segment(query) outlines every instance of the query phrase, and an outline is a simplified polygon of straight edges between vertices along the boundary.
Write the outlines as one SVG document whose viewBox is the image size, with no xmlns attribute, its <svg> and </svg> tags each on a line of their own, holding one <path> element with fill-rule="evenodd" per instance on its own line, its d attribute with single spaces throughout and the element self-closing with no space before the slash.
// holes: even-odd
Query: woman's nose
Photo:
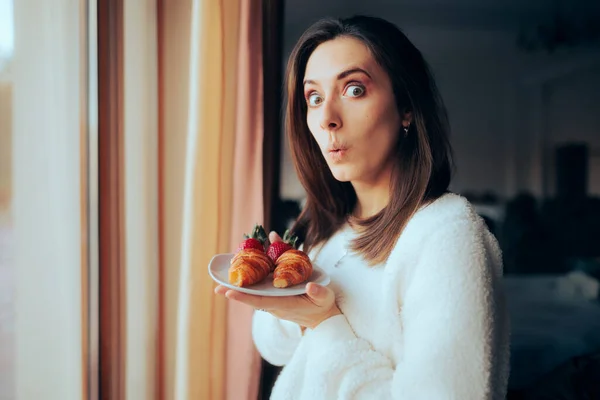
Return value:
<svg viewBox="0 0 600 400">
<path fill-rule="evenodd" d="M 328 103 L 326 101 L 322 108 L 322 115 L 320 121 L 320 125 L 321 129 L 328 131 L 340 129 L 342 125 L 342 120 L 339 111 L 336 109 L 334 104 Z"/>
</svg>

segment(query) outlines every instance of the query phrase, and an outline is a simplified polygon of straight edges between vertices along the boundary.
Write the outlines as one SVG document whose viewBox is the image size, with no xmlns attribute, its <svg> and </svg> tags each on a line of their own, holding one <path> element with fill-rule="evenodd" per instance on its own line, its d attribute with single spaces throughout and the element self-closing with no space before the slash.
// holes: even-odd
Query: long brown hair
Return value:
<svg viewBox="0 0 600 400">
<path fill-rule="evenodd" d="M 287 69 L 287 92 L 286 129 L 296 170 L 307 195 L 306 204 L 293 228 L 304 244 L 305 251 L 331 237 L 347 219 L 354 209 L 358 198 L 351 183 L 337 181 L 333 176 L 315 140 L 309 130 L 306 119 L 307 108 L 303 93 L 303 80 L 308 59 L 312 53 L 320 44 L 338 37 L 351 37 L 360 40 L 367 45 L 375 59 L 386 71 L 391 80 L 395 99 L 400 115 L 411 110 L 413 120 L 407 135 L 400 131 L 395 151 L 395 164 L 392 176 L 390 202 L 384 209 L 370 218 L 358 221 L 361 233 L 351 246 L 373 265 L 385 262 L 389 256 L 406 224 L 421 205 L 437 198 L 447 191 L 453 168 L 450 143 L 448 139 L 449 127 L 446 111 L 429 68 L 421 53 L 395 25 L 379 18 L 363 16 L 356 16 L 345 19 L 324 19 L 311 26 L 298 41 L 289 58 Z"/>
</svg>

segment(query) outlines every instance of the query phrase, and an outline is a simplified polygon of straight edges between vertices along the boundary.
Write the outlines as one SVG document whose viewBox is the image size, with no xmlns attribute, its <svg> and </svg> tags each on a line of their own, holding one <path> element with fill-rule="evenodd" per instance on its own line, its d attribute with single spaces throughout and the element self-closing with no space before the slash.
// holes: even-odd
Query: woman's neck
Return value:
<svg viewBox="0 0 600 400">
<path fill-rule="evenodd" d="M 369 182 L 352 182 L 357 198 L 357 203 L 352 216 L 359 219 L 366 219 L 375 215 L 378 213 L 388 205 L 390 198 L 390 190 L 391 170 L 381 174 L 376 180 Z"/>
</svg>

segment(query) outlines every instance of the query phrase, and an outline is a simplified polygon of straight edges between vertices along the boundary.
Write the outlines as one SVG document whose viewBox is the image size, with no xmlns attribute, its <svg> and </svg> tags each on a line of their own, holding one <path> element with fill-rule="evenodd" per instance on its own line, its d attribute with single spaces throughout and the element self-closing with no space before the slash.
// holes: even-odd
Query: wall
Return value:
<svg viewBox="0 0 600 400">
<path fill-rule="evenodd" d="M 583 69 L 547 82 L 544 89 L 547 120 L 547 144 L 549 148 L 570 141 L 579 141 L 589 143 L 591 155 L 589 162 L 588 191 L 600 197 L 600 67 Z M 555 183 L 553 178 L 554 166 L 554 161 L 551 157 L 548 167 L 550 178 L 548 182 L 549 193 L 555 193 Z"/>
</svg>

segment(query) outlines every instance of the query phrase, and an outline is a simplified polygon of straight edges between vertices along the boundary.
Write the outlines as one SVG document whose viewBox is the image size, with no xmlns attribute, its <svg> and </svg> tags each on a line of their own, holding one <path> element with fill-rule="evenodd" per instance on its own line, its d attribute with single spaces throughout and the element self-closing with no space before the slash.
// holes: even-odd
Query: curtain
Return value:
<svg viewBox="0 0 600 400">
<path fill-rule="evenodd" d="M 229 225 L 231 204 L 233 147 L 235 132 L 230 122 L 235 118 L 235 102 L 228 95 L 235 86 L 236 50 L 234 31 L 237 24 L 237 8 L 224 12 L 224 5 L 233 3 L 210 0 L 195 0 L 192 4 L 191 27 L 188 118 L 182 229 L 176 358 L 175 399 L 220 399 L 224 397 L 224 370 L 226 305 L 224 300 L 213 294 L 213 281 L 207 276 L 206 267 L 212 255 L 228 251 L 230 230 Z M 235 45 L 227 47 L 226 43 L 231 44 L 232 39 Z"/>
<path fill-rule="evenodd" d="M 238 54 L 237 117 L 234 169 L 233 203 L 230 248 L 232 252 L 242 239 L 242 234 L 249 231 L 255 223 L 264 221 L 263 202 L 263 76 L 262 53 L 262 13 L 260 0 L 242 1 L 240 24 L 240 45 Z M 260 374 L 260 358 L 253 344 L 251 336 L 251 324 L 253 309 L 240 303 L 228 302 L 227 369 L 227 386 L 226 399 L 231 400 L 257 399 Z"/>
<path fill-rule="evenodd" d="M 176 399 L 255 399 L 258 388 L 259 358 L 252 344 L 250 332 L 251 310 L 239 305 L 228 305 L 225 299 L 214 295 L 214 284 L 207 272 L 208 262 L 214 254 L 230 252 L 253 223 L 262 219 L 262 80 L 260 23 L 252 19 L 260 16 L 260 0 L 193 0 L 191 10 L 188 113 L 184 179 L 177 318 L 174 391 Z"/>
<path fill-rule="evenodd" d="M 8 372 L 0 364 L 0 397 L 23 399 L 79 399 L 84 397 L 85 345 L 82 339 L 85 328 L 82 298 L 87 295 L 87 287 L 83 285 L 87 263 L 83 260 L 87 250 L 87 225 L 84 217 L 87 208 L 86 165 L 88 158 L 82 150 L 82 143 L 87 137 L 87 95 L 83 85 L 87 80 L 84 56 L 86 24 L 80 18 L 85 8 L 83 2 L 47 2 L 14 0 L 14 57 L 12 63 L 12 128 L 11 215 L 12 223 L 9 254 L 0 249 L 1 269 L 7 268 L 0 278 L 8 277 L 9 290 L 0 292 L 1 303 L 8 299 L 9 309 L 0 308 L 3 320 L 6 310 L 14 324 L 0 327 L 1 334 L 8 333 L 13 337 L 8 357 L 12 357 Z M 12 378 L 6 388 L 4 378 Z M 4 28 L 7 20 L 3 14 L 2 22 Z"/>
</svg>

